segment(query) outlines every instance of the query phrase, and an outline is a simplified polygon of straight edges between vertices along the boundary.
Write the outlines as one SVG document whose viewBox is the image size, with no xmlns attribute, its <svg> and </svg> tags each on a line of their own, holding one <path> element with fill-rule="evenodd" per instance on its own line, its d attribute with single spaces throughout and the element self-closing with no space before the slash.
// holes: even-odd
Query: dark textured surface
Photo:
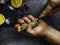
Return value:
<svg viewBox="0 0 60 45">
<path fill-rule="evenodd" d="M 60 31 L 60 11 L 58 11 L 51 16 L 47 16 L 44 18 L 42 19 L 45 20 L 47 23 L 48 24 L 54 28 Z"/>
<path fill-rule="evenodd" d="M 1 28 L 0 26 L 0 45 L 51 45 L 49 43 L 42 38 L 40 37 L 32 37 L 22 33 L 17 33 L 13 27 L 11 27 L 12 25 L 8 27 L 6 27 L 6 26 Z M 30 7 L 29 8 L 27 11 L 24 9 L 23 9 L 25 13 L 25 16 L 29 15 L 27 14 L 32 14 L 33 16 L 38 17 L 39 15 L 43 10 L 46 4 L 47 0 L 26 0 L 22 6 L 25 4 L 26 4 Z M 16 18 L 20 16 L 21 16 L 20 13 L 20 9 L 16 9 L 15 11 L 12 11 L 8 9 L 7 4 L 6 5 L 2 5 L 4 6 L 0 5 L 0 13 L 3 13 L 6 17 L 7 19 L 8 17 L 11 18 L 14 22 Z M 52 17 L 48 17 L 44 18 L 44 19 L 47 23 L 53 27 L 56 27 L 54 28 L 59 29 L 60 27 L 59 28 L 60 22 L 58 17 L 60 16 L 58 12 L 57 14 L 54 14 L 56 15 Z"/>
<path fill-rule="evenodd" d="M 1 29 L 0 32 L 1 30 L 0 35 L 0 42 L 1 40 L 0 45 L 48 45 L 47 41 L 46 43 L 45 40 L 41 39 L 43 38 L 37 37 L 32 37 L 25 34 L 14 32 L 16 31 L 12 31 L 15 30 L 13 28 L 9 28 L 9 29 L 5 27 L 6 28 Z"/>
</svg>

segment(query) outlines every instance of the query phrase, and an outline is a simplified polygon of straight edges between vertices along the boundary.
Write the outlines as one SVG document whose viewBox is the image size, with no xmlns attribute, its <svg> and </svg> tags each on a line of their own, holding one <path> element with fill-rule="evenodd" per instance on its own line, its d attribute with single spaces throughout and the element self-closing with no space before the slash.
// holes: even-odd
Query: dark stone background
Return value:
<svg viewBox="0 0 60 45">
<path fill-rule="evenodd" d="M 27 35 L 23 33 L 19 33 L 14 30 L 16 29 L 14 29 L 12 24 L 8 25 L 7 26 L 4 22 L 4 25 L 0 26 L 0 45 L 52 45 L 50 44 L 45 40 L 41 37 L 35 37 Z M 19 18 L 24 17 L 19 13 L 21 13 L 21 9 L 23 10 L 24 14 L 24 16 L 28 16 L 26 15 L 31 14 L 35 17 L 38 17 L 40 13 L 44 10 L 45 6 L 46 6 L 47 0 L 23 0 L 23 5 L 18 9 L 13 10 L 13 11 L 8 8 L 8 5 L 10 5 L 10 2 L 9 4 L 10 0 L 8 3 L 4 5 L 0 4 L 0 13 L 3 13 L 6 18 L 11 18 L 13 24 L 16 23 L 16 19 Z M 48 23 L 46 24 L 48 24 L 57 29 L 60 30 L 60 25 L 59 27 L 60 23 L 60 19 L 59 21 L 60 17 L 60 11 L 59 11 L 52 16 L 47 16 L 44 18 L 42 19 Z M 23 9 L 22 8 L 24 4 L 27 4 L 29 7 L 29 9 Z"/>
</svg>

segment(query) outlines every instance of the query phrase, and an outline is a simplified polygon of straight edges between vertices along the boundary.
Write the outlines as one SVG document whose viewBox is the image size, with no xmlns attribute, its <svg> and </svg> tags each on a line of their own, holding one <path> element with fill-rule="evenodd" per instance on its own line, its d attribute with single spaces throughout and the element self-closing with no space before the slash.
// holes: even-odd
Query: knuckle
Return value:
<svg viewBox="0 0 60 45">
<path fill-rule="evenodd" d="M 24 23 L 24 20 L 22 19 L 18 19 L 18 23 Z"/>
</svg>

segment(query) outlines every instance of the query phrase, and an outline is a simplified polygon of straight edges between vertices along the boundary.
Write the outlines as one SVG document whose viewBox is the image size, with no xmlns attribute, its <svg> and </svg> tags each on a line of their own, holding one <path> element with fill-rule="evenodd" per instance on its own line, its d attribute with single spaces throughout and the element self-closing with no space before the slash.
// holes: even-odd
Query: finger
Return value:
<svg viewBox="0 0 60 45">
<path fill-rule="evenodd" d="M 29 33 L 35 36 L 36 34 L 36 32 L 32 29 L 31 25 L 28 24 L 27 27 L 27 29 L 26 29 L 28 33 Z"/>
<path fill-rule="evenodd" d="M 28 23 L 32 22 L 30 21 L 32 20 L 28 20 L 30 19 L 26 17 L 22 18 Z"/>
<path fill-rule="evenodd" d="M 13 27 L 16 29 L 18 29 L 19 24 L 17 24 Z"/>
<path fill-rule="evenodd" d="M 22 19 L 18 19 L 18 23 L 23 24 L 24 22 L 24 20 Z"/>
<path fill-rule="evenodd" d="M 33 22 L 35 18 L 31 15 L 28 15 L 28 18 L 32 20 Z"/>
</svg>

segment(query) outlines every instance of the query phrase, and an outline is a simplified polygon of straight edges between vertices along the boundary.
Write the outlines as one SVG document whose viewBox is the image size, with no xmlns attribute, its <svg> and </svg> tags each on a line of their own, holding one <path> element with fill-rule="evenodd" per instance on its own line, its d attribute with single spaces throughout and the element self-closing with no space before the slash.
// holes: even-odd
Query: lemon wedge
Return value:
<svg viewBox="0 0 60 45">
<path fill-rule="evenodd" d="M 22 0 L 11 0 L 11 5 L 15 8 L 19 8 L 22 4 Z"/>
<path fill-rule="evenodd" d="M 5 22 L 5 18 L 3 14 L 0 14 L 0 25 L 1 25 Z"/>
</svg>

